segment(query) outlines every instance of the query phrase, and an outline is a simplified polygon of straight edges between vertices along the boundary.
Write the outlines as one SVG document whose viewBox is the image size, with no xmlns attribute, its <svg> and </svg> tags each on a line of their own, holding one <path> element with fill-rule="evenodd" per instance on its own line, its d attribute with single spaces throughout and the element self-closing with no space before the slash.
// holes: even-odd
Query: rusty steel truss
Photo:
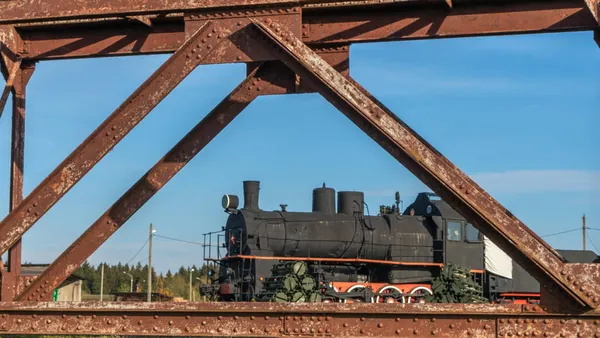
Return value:
<svg viewBox="0 0 600 338">
<path fill-rule="evenodd" d="M 593 31 L 599 41 L 599 0 L 516 1 L 504 0 L 372 0 L 350 1 L 314 0 L 0 0 L 0 65 L 6 84 L 0 98 L 0 114 L 12 94 L 12 119 L 10 212 L 0 223 L 0 253 L 9 252 L 8 266 L 1 266 L 0 334 L 69 334 L 265 336 L 288 335 L 425 337 L 501 337 L 508 336 L 557 337 L 600 337 L 600 271 L 597 264 L 568 264 L 558 253 L 349 76 L 349 47 L 352 43 L 545 32 Z M 49 303 L 53 291 L 221 131 L 256 98 L 263 95 L 303 93 L 318 92 L 541 282 L 542 298 L 541 305 L 394 304 L 120 303 Z M 197 125 L 91 225 L 42 275 L 32 280 L 20 276 L 21 237 L 154 108 L 200 64 L 247 63 L 247 77 Z M 23 200 L 23 166 L 26 87 L 38 61 L 62 59 L 168 53 L 170 57 L 55 169 Z"/>
</svg>

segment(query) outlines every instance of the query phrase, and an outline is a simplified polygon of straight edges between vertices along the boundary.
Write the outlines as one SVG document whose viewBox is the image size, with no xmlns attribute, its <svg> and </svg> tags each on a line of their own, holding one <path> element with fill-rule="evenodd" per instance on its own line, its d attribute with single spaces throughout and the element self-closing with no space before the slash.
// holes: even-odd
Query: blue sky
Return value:
<svg viewBox="0 0 600 338">
<path fill-rule="evenodd" d="M 589 32 L 579 33 L 395 42 L 355 45 L 351 49 L 351 75 L 367 89 L 541 236 L 580 226 L 582 213 L 586 213 L 590 227 L 600 228 L 600 159 L 597 155 L 599 140 L 600 77 L 593 70 L 600 69 L 600 53 Z M 281 202 L 289 205 L 287 210 L 308 211 L 311 207 L 311 190 L 324 182 L 338 190 L 363 190 L 372 213 L 376 213 L 380 204 L 392 204 L 394 191 L 399 190 L 406 206 L 426 187 L 318 94 L 260 97 L 90 258 L 91 263 L 129 261 L 145 242 L 150 222 L 161 235 L 201 242 L 202 233 L 219 229 L 227 218 L 220 205 L 223 193 L 241 194 L 243 180 L 256 179 L 262 182 L 260 207 L 275 210 Z M 199 67 L 77 185 L 24 236 L 24 260 L 44 264 L 57 256 L 208 112 L 244 77 L 244 65 L 220 65 Z M 39 64 L 28 88 L 26 135 L 25 190 L 27 194 L 57 165 L 169 56 L 167 55 L 44 62 Z M 160 272 L 202 262 L 202 247 L 158 238 L 154 239 L 153 264 Z M 10 110 L 6 110 L 0 122 L 0 189 L 0 214 L 8 213 Z M 580 232 L 547 238 L 549 243 L 557 248 L 580 249 Z M 591 240 L 600 245 L 600 232 L 590 231 Z M 147 248 L 133 262 L 147 259 Z"/>
</svg>

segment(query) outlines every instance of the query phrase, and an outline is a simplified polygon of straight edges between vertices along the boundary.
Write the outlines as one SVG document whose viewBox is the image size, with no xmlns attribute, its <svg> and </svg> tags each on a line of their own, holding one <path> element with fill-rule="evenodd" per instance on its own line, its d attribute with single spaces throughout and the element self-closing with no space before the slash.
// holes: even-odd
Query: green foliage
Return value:
<svg viewBox="0 0 600 338">
<path fill-rule="evenodd" d="M 148 272 L 148 265 L 143 265 L 139 262 L 135 265 L 130 266 L 126 264 L 119 263 L 115 265 L 104 264 L 104 295 L 117 292 L 129 292 L 131 285 L 131 279 L 129 275 L 133 276 L 133 292 L 146 292 Z M 154 268 L 152 272 L 153 292 L 158 292 L 169 296 L 178 297 L 189 298 L 189 282 L 190 272 L 187 267 L 181 266 L 174 275 L 170 270 L 164 276 L 162 273 L 158 276 Z M 85 279 L 82 285 L 82 292 L 88 294 L 99 295 L 101 284 L 101 265 L 93 266 L 86 261 L 78 268 L 74 274 Z M 195 270 L 192 277 L 192 289 L 197 301 L 201 299 L 199 291 L 199 283 L 207 283 L 207 272 L 209 268 L 205 265 L 198 269 L 195 265 L 191 267 Z M 197 281 L 196 277 L 200 277 L 201 281 Z"/>
<path fill-rule="evenodd" d="M 433 294 L 425 297 L 425 301 L 431 303 L 485 303 L 489 301 L 483 297 L 483 290 L 482 286 L 475 282 L 471 273 L 466 269 L 451 264 L 447 264 L 442 271 L 439 277 L 433 280 L 432 287 Z"/>
</svg>

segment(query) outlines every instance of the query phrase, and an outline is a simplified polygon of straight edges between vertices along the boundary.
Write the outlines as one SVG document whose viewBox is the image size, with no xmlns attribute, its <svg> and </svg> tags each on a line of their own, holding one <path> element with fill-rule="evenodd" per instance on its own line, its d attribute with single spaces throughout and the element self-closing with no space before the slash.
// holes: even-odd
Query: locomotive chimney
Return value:
<svg viewBox="0 0 600 338">
<path fill-rule="evenodd" d="M 259 211 L 258 203 L 259 199 L 260 181 L 243 181 L 244 197 L 244 209 L 255 211 Z"/>
<path fill-rule="evenodd" d="M 360 214 L 360 215 L 364 215 L 364 192 L 356 192 L 346 191 L 344 192 L 338 192 L 338 208 L 337 212 L 341 214 L 345 214 L 352 215 L 356 212 Z"/>
<path fill-rule="evenodd" d="M 313 201 L 312 212 L 321 212 L 325 214 L 335 214 L 335 190 L 331 188 L 326 187 L 324 183 L 322 188 L 317 188 L 313 190 Z"/>
</svg>

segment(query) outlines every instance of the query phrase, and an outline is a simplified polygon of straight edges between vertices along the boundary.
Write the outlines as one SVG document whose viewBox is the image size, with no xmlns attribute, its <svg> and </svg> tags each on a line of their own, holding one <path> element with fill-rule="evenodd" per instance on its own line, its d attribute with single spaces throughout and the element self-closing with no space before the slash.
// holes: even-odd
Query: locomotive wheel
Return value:
<svg viewBox="0 0 600 338">
<path fill-rule="evenodd" d="M 356 284 L 358 285 L 354 285 L 347 289 L 346 293 L 355 292 L 360 292 L 366 289 L 365 288 L 363 285 Z M 346 303 L 356 303 L 365 302 L 364 300 L 358 297 L 357 298 L 351 299 L 344 299 L 343 302 Z M 372 296 L 368 302 L 373 303 L 374 301 L 373 297 Z"/>
<path fill-rule="evenodd" d="M 428 287 L 419 286 L 411 290 L 410 294 L 427 296 L 425 295 L 432 295 L 432 292 Z M 411 296 L 407 297 L 407 303 L 424 303 L 424 297 L 409 297 Z"/>
<path fill-rule="evenodd" d="M 383 287 L 377 292 L 384 295 L 375 297 L 375 303 L 405 303 L 406 301 L 402 294 L 400 289 L 392 285 L 387 285 Z"/>
</svg>

